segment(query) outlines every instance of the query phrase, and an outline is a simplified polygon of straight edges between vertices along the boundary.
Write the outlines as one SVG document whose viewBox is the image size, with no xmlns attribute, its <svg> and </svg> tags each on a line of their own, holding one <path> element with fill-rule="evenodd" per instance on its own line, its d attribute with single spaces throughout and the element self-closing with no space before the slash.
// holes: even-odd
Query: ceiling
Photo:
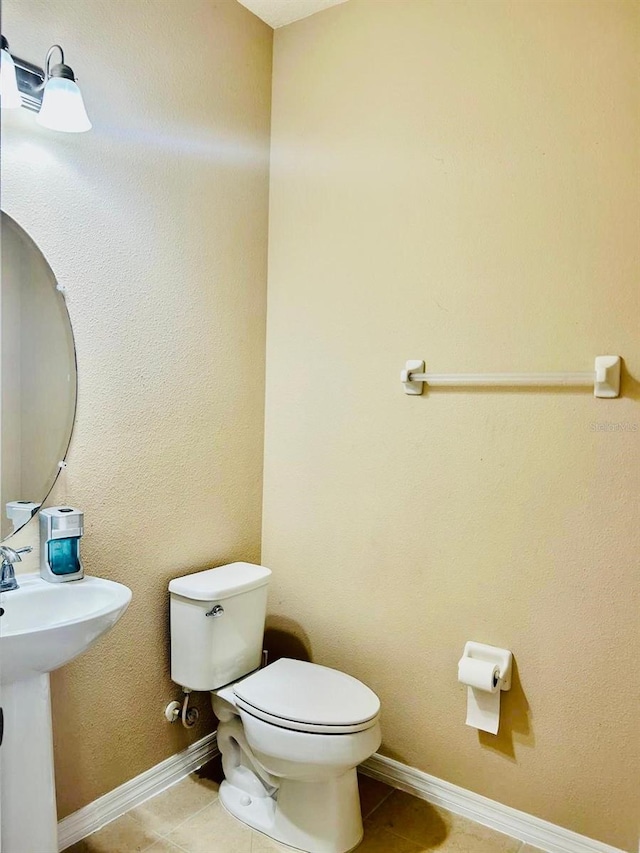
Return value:
<svg viewBox="0 0 640 853">
<path fill-rule="evenodd" d="M 348 1 L 346 0 L 237 0 L 273 28 L 281 27 L 325 9 Z"/>
</svg>

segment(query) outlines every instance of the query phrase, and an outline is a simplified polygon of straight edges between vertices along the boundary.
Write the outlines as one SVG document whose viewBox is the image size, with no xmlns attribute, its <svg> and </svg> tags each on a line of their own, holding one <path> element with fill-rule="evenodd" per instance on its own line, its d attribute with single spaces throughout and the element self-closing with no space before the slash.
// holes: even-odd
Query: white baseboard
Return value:
<svg viewBox="0 0 640 853">
<path fill-rule="evenodd" d="M 550 853 L 625 853 L 619 849 L 502 804 L 376 753 L 359 768 L 364 773 L 385 783 L 499 832 L 506 834 Z"/>
<path fill-rule="evenodd" d="M 376 753 L 358 768 L 365 774 L 487 827 L 511 836 L 549 853 L 626 853 L 618 849 L 507 806 Z M 63 850 L 171 786 L 219 754 L 216 736 L 214 732 L 60 821 L 58 825 L 59 851 Z"/>
<path fill-rule="evenodd" d="M 179 753 L 172 756 L 58 822 L 58 850 L 62 851 L 93 832 L 171 786 L 219 754 L 215 732 L 206 736 Z"/>
</svg>

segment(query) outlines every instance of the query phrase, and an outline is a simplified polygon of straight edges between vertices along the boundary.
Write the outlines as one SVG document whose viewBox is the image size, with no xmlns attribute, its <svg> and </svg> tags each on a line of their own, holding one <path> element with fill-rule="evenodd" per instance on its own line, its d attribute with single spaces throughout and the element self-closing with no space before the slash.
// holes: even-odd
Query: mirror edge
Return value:
<svg viewBox="0 0 640 853">
<path fill-rule="evenodd" d="M 49 260 L 28 231 L 16 218 L 0 207 L 0 217 L 5 216 L 15 224 L 35 249 L 40 253 L 50 270 L 57 284 L 57 290 L 62 301 L 69 326 L 73 355 L 73 365 L 75 376 L 71 422 L 68 439 L 61 458 L 58 463 L 58 468 L 45 495 L 41 501 L 40 508 L 44 507 L 60 476 L 61 472 L 66 465 L 75 429 L 78 406 L 79 381 L 78 372 L 78 361 L 76 339 L 64 289 L 59 286 L 59 280 Z M 0 538 L 0 543 L 6 542 L 19 532 L 24 530 L 38 513 L 39 509 L 33 513 L 29 520 L 3 538 Z M 4 512 L 4 508 L 0 506 L 0 512 Z"/>
</svg>

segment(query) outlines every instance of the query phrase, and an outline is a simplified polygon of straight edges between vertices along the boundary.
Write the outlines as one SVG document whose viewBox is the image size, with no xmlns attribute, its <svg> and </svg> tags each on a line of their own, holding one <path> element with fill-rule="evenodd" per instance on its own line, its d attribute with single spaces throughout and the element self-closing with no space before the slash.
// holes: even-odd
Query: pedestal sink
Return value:
<svg viewBox="0 0 640 853">
<path fill-rule="evenodd" d="M 37 575 L 18 575 L 19 589 L 0 594 L 0 704 L 3 710 L 4 726 L 0 755 L 0 777 L 1 853 L 58 853 L 49 673 L 62 666 L 86 650 L 122 616 L 131 599 L 131 592 L 125 585 L 93 577 L 66 583 L 55 584 L 46 582 Z"/>
</svg>

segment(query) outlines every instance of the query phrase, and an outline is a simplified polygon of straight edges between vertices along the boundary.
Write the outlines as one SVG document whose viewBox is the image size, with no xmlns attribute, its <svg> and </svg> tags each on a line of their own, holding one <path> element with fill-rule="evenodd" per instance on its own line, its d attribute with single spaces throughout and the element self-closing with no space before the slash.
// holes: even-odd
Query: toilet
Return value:
<svg viewBox="0 0 640 853">
<path fill-rule="evenodd" d="M 185 690 L 210 691 L 213 709 L 219 721 L 217 743 L 222 755 L 224 778 L 219 791 L 220 802 L 236 819 L 279 842 L 306 853 L 346 853 L 358 846 L 363 834 L 356 768 L 377 750 L 381 742 L 379 698 L 367 686 L 345 673 L 312 663 L 283 658 L 261 668 L 263 637 L 270 570 L 262 566 L 238 562 L 174 579 L 169 583 L 171 627 L 171 678 Z"/>
</svg>

